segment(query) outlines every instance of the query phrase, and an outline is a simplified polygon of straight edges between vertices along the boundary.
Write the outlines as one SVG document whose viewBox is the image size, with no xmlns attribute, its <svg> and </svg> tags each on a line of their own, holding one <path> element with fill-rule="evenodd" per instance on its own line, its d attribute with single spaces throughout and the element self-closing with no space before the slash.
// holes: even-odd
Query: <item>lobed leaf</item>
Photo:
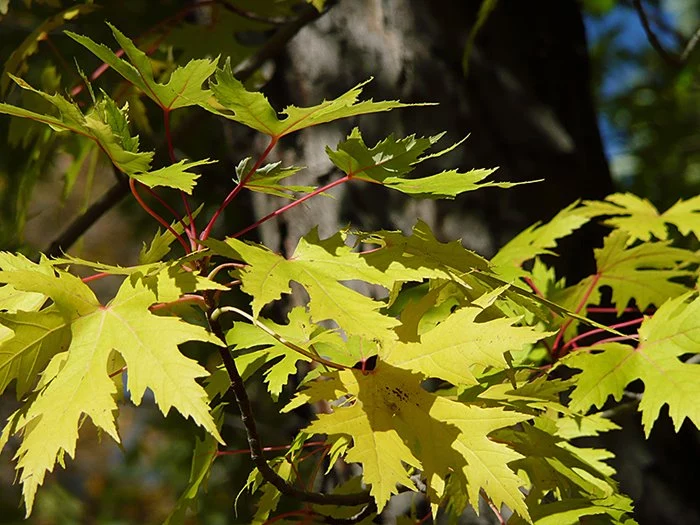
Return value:
<svg viewBox="0 0 700 525">
<path fill-rule="evenodd" d="M 316 381 L 302 393 L 307 401 L 349 396 L 348 406 L 336 406 L 331 414 L 322 414 L 303 431 L 307 433 L 322 433 L 330 436 L 345 435 L 352 437 L 352 445 L 348 448 L 346 460 L 363 464 L 363 481 L 371 485 L 371 492 L 380 512 L 390 497 L 397 492 L 396 484 L 413 488 L 404 464 L 422 469 L 428 483 L 427 495 L 434 505 L 438 504 L 444 493 L 448 473 L 458 477 L 463 489 L 475 503 L 482 487 L 497 505 L 505 504 L 527 518 L 528 513 L 520 487 L 523 483 L 506 464 L 521 457 L 503 445 L 492 441 L 487 437 L 490 432 L 527 420 L 530 416 L 495 408 L 481 408 L 464 404 L 426 392 L 420 385 L 424 376 L 394 366 L 388 362 L 380 360 L 375 369 L 368 374 L 357 370 L 346 370 L 326 376 L 323 381 Z M 327 397 L 335 391 L 335 397 Z"/>
<path fill-rule="evenodd" d="M 479 183 L 496 169 L 480 169 L 462 173 L 455 170 L 444 171 L 431 176 L 416 178 L 406 178 L 418 163 L 445 154 L 464 141 L 462 141 L 437 153 L 422 156 L 424 152 L 437 142 L 444 134 L 419 139 L 413 135 L 398 140 L 392 135 L 370 148 L 365 143 L 358 128 L 354 128 L 350 135 L 333 150 L 327 146 L 326 152 L 333 163 L 350 178 L 383 184 L 388 187 L 417 197 L 432 198 L 453 198 L 462 193 L 489 186 L 510 187 L 515 183 Z"/>
<path fill-rule="evenodd" d="M 391 334 L 390 329 L 399 322 L 378 312 L 383 304 L 361 294 L 340 283 L 353 279 L 381 285 L 386 279 L 382 272 L 371 266 L 359 255 L 346 246 L 340 233 L 321 241 L 315 229 L 307 235 L 301 239 L 291 258 L 286 259 L 264 247 L 229 238 L 224 242 L 212 240 L 205 244 L 215 252 L 247 263 L 246 267 L 240 270 L 241 290 L 253 297 L 252 304 L 253 315 L 257 317 L 265 305 L 291 292 L 290 280 L 301 284 L 309 295 L 309 311 L 314 322 L 318 323 L 324 320 L 333 320 L 347 333 L 371 339 L 379 337 L 383 334 Z"/>
<path fill-rule="evenodd" d="M 167 83 L 160 83 L 155 80 L 151 62 L 147 55 L 136 47 L 132 41 L 111 24 L 107 23 L 117 41 L 130 61 L 123 60 L 105 45 L 96 43 L 88 37 L 66 31 L 66 35 L 85 47 L 132 84 L 140 89 L 163 109 L 169 111 L 179 108 L 202 104 L 210 98 L 212 92 L 202 88 L 202 84 L 214 73 L 219 59 L 200 59 L 192 60 L 183 67 L 177 67 L 171 74 Z"/>
<path fill-rule="evenodd" d="M 699 262 L 698 255 L 690 251 L 670 246 L 668 242 L 645 243 L 629 248 L 629 237 L 625 232 L 617 230 L 606 237 L 602 248 L 594 250 L 597 270 L 595 274 L 570 287 L 556 293 L 552 299 L 557 303 L 571 310 L 575 310 L 589 293 L 591 298 L 586 303 L 595 303 L 595 294 L 590 294 L 590 290 L 595 291 L 606 285 L 612 288 L 612 299 L 619 316 L 631 300 L 635 301 L 638 308 L 643 311 L 650 305 L 659 306 L 668 299 L 684 294 L 689 288 L 678 279 L 693 277 L 693 272 L 682 268 L 690 264 Z"/>
<path fill-rule="evenodd" d="M 49 276 L 20 270 L 0 273 L 0 279 L 18 289 L 33 292 L 41 291 L 52 299 L 56 310 L 70 328 L 71 339 L 67 351 L 62 353 L 60 366 L 51 361 L 34 398 L 10 428 L 12 433 L 20 433 L 23 437 L 17 456 L 27 513 L 31 511 L 37 487 L 42 484 L 45 476 L 65 454 L 74 457 L 80 423 L 87 416 L 99 428 L 119 442 L 119 437 L 115 426 L 116 388 L 110 376 L 114 353 L 120 354 L 129 370 L 128 389 L 135 404 L 140 404 L 147 388 L 151 390 L 160 409 L 165 415 L 173 407 L 186 417 L 190 417 L 217 439 L 221 439 L 208 407 L 208 396 L 195 379 L 208 375 L 196 362 L 183 356 L 177 348 L 179 344 L 193 340 L 222 344 L 199 326 L 186 324 L 178 319 L 153 315 L 148 308 L 157 301 L 156 293 L 141 281 L 128 279 L 123 282 L 115 298 L 105 306 L 100 304 L 90 289 L 76 277 L 58 270 L 56 275 Z M 15 323 L 15 341 L 21 342 L 31 335 L 28 327 Z"/>
<path fill-rule="evenodd" d="M 671 418 L 677 432 L 687 416 L 696 426 L 700 426 L 700 408 L 697 402 L 700 391 L 700 365 L 684 363 L 680 360 L 681 356 L 700 353 L 700 298 L 687 294 L 665 302 L 652 316 L 645 319 L 639 330 L 639 344 L 635 346 L 614 342 L 578 349 L 563 360 L 562 364 L 582 371 L 576 378 L 576 386 L 571 395 L 571 409 L 586 412 L 591 406 L 602 407 L 610 395 L 619 402 L 627 385 L 639 378 L 646 388 L 639 408 L 642 413 L 642 423 L 648 437 L 662 407 L 668 403 Z"/>
<path fill-rule="evenodd" d="M 215 76 L 216 82 L 211 82 L 210 86 L 217 103 L 202 106 L 212 112 L 240 123 L 276 139 L 305 128 L 353 116 L 387 111 L 397 108 L 423 104 L 406 104 L 395 101 L 374 102 L 371 100 L 357 102 L 363 87 L 369 80 L 359 84 L 334 100 L 324 101 L 320 105 L 304 108 L 289 106 L 282 111 L 284 118 L 280 119 L 276 111 L 262 93 L 248 91 L 241 81 L 235 78 L 229 60 L 222 69 L 218 69 Z"/>
<path fill-rule="evenodd" d="M 648 241 L 654 238 L 661 240 L 669 239 L 669 231 L 667 225 L 674 225 L 683 236 L 692 233 L 700 240 L 700 195 L 687 200 L 680 200 L 664 213 L 660 213 L 654 205 L 646 199 L 638 197 L 630 193 L 617 193 L 606 197 L 605 201 L 585 201 L 583 212 L 592 217 L 605 216 L 613 216 L 604 223 L 628 233 L 630 244 L 637 240 Z"/>
<path fill-rule="evenodd" d="M 577 207 L 577 203 L 573 203 L 559 212 L 552 220 L 545 224 L 538 223 L 525 229 L 500 249 L 491 260 L 493 271 L 500 276 L 506 279 L 514 279 L 526 274 L 522 267 L 523 263 L 541 255 L 551 255 L 555 254 L 549 249 L 556 247 L 558 239 L 567 236 L 588 222 L 589 218 Z"/>
</svg>

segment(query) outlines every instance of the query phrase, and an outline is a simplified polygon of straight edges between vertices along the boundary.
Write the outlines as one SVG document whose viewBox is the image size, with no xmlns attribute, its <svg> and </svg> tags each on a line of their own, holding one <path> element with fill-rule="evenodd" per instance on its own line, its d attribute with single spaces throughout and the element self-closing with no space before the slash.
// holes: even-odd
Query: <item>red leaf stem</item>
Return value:
<svg viewBox="0 0 700 525">
<path fill-rule="evenodd" d="M 83 283 L 86 283 L 97 280 L 113 275 L 107 272 L 101 272 L 93 275 L 82 278 L 81 279 Z"/>
<path fill-rule="evenodd" d="M 592 281 L 575 310 L 577 314 L 583 309 L 591 295 L 595 289 L 602 274 L 598 273 L 593 276 Z M 554 357 L 555 359 L 560 357 L 560 347 L 565 331 L 572 322 L 571 318 L 564 322 L 558 333 L 553 345 Z"/>
<path fill-rule="evenodd" d="M 280 137 L 271 137 L 271 141 L 254 165 L 242 179 L 233 189 L 224 200 L 212 217 L 204 230 L 200 238 L 203 241 L 207 239 L 215 223 L 220 215 L 223 211 L 245 186 L 245 185 L 262 164 L 265 159 L 276 145 Z"/>
<path fill-rule="evenodd" d="M 234 238 L 241 236 L 250 231 L 258 227 L 268 220 L 281 214 L 313 197 L 331 189 L 332 188 L 350 180 L 351 178 L 349 174 L 339 179 L 316 189 L 316 190 L 303 196 L 297 200 L 282 207 L 263 217 L 252 224 L 233 235 Z"/>
<path fill-rule="evenodd" d="M 184 230 L 190 241 L 190 247 L 192 251 L 196 250 L 198 246 L 195 240 L 197 236 L 194 220 L 187 196 L 184 191 L 180 190 L 180 194 L 185 208 L 188 220 L 188 224 Z M 170 108 L 163 108 L 163 121 L 168 153 L 171 163 L 176 163 L 170 123 Z"/>
<path fill-rule="evenodd" d="M 181 235 L 180 235 L 158 214 L 149 207 L 141 197 L 136 189 L 136 180 L 132 178 L 129 178 L 129 184 L 132 194 L 143 209 L 170 232 L 180 243 L 183 247 L 186 253 L 190 253 L 190 248 L 185 242 Z"/>
<path fill-rule="evenodd" d="M 564 354 L 567 349 L 581 340 L 596 334 L 606 332 L 604 329 L 594 329 L 574 337 L 570 340 L 559 349 L 560 354 Z M 637 325 L 642 323 L 645 317 L 641 317 L 632 320 L 610 325 L 609 328 L 616 329 Z M 611 339 L 618 340 L 627 340 L 632 339 L 635 337 L 631 335 L 629 336 L 618 336 L 604 340 L 608 343 Z M 597 343 L 603 342 L 602 340 Z"/>
</svg>

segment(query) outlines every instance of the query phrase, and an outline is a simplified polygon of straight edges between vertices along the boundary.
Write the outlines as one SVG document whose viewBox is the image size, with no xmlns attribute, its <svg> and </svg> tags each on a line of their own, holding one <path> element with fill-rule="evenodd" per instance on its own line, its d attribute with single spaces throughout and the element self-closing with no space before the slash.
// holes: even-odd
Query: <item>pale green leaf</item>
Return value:
<svg viewBox="0 0 700 525">
<path fill-rule="evenodd" d="M 109 65 L 123 77 L 142 91 L 162 108 L 169 111 L 175 109 L 204 103 L 211 97 L 211 91 L 202 88 L 202 84 L 210 77 L 216 68 L 218 59 L 203 59 L 191 60 L 185 67 L 177 67 L 172 73 L 167 83 L 160 83 L 155 80 L 152 64 L 147 55 L 136 47 L 131 40 L 124 35 L 115 27 L 108 23 L 116 40 L 124 51 L 130 62 L 117 57 L 115 53 L 105 45 L 96 43 L 90 38 L 67 31 L 67 35 L 88 49 L 101 60 Z"/>
<path fill-rule="evenodd" d="M 190 195 L 195 185 L 195 181 L 200 175 L 188 171 L 193 167 L 215 163 L 215 161 L 206 160 L 189 162 L 182 160 L 176 163 L 163 168 L 145 173 L 135 174 L 131 176 L 148 187 L 153 187 L 164 186 L 179 189 Z"/>
<path fill-rule="evenodd" d="M 382 303 L 369 298 L 340 283 L 354 279 L 376 284 L 384 283 L 385 277 L 381 271 L 367 264 L 363 258 L 344 244 L 342 234 L 323 240 L 319 239 L 315 229 L 300 240 L 292 257 L 286 259 L 264 247 L 246 243 L 231 237 L 224 242 L 211 240 L 206 243 L 214 252 L 248 263 L 240 271 L 241 289 L 253 297 L 252 304 L 253 315 L 257 317 L 263 306 L 291 292 L 290 280 L 301 284 L 309 295 L 309 311 L 315 323 L 327 320 L 335 321 L 346 333 L 372 339 L 394 333 L 388 331 L 399 322 L 379 313 Z"/>
<path fill-rule="evenodd" d="M 527 274 L 521 267 L 523 263 L 540 255 L 553 254 L 551 248 L 555 247 L 558 239 L 567 236 L 588 222 L 588 218 L 575 203 L 560 211 L 552 220 L 544 224 L 536 224 L 527 228 L 502 247 L 491 260 L 493 271 L 503 278 L 509 280 Z"/>
<path fill-rule="evenodd" d="M 72 338 L 63 364 L 30 405 L 21 424 L 16 429 L 23 437 L 17 456 L 27 511 L 31 510 L 37 488 L 64 454 L 74 457 L 80 423 L 87 415 L 94 425 L 119 442 L 119 437 L 115 426 L 116 388 L 109 375 L 113 351 L 120 353 L 129 369 L 128 386 L 133 403 L 140 404 L 147 388 L 151 390 L 160 409 L 166 415 L 173 407 L 186 417 L 190 417 L 217 439 L 221 439 L 208 407 L 208 396 L 195 379 L 208 375 L 205 369 L 179 352 L 177 345 L 192 340 L 222 344 L 201 327 L 187 324 L 175 318 L 152 315 L 148 308 L 157 301 L 155 293 L 138 281 L 126 278 L 113 300 L 104 307 L 98 302 L 88 287 L 75 277 L 59 271 L 57 276 L 27 281 L 27 272 L 18 271 L 0 274 L 16 288 L 31 291 L 42 289 L 54 302 L 56 308 L 70 324 Z"/>
<path fill-rule="evenodd" d="M 19 78 L 12 77 L 22 88 L 37 94 L 53 105 L 60 112 L 60 117 L 51 116 L 38 113 L 0 102 L 0 113 L 29 119 L 46 124 L 56 131 L 70 131 L 86 137 L 96 142 L 117 168 L 127 174 L 148 172 L 154 152 L 138 152 L 133 145 L 137 143 L 135 138 L 125 141 L 122 122 L 115 122 L 115 115 L 109 111 L 109 120 L 104 110 L 108 102 L 103 102 L 103 106 L 97 106 L 94 111 L 83 114 L 76 104 L 57 94 L 51 95 L 35 89 Z M 126 121 L 127 107 L 120 110 L 122 121 Z"/>
<path fill-rule="evenodd" d="M 362 256 L 367 263 L 382 272 L 385 277 L 384 286 L 389 287 L 398 282 L 421 281 L 426 278 L 438 278 L 463 282 L 463 277 L 475 269 L 487 270 L 489 262 L 477 254 L 463 247 L 459 240 L 447 243 L 439 242 L 434 236 L 427 224 L 419 219 L 408 237 L 400 232 L 382 231 L 361 236 L 362 242 L 376 246 L 380 249 L 372 250 Z"/>
<path fill-rule="evenodd" d="M 629 234 L 629 244 L 636 240 L 647 241 L 654 237 L 660 240 L 665 240 L 669 238 L 668 224 L 674 225 L 684 236 L 692 233 L 700 239 L 700 195 L 687 200 L 680 200 L 664 213 L 660 213 L 653 204 L 646 199 L 641 198 L 629 193 L 617 193 L 606 197 L 605 201 L 584 201 L 585 207 L 582 211 L 593 217 L 602 216 L 613 216 L 604 222 Z"/>
<path fill-rule="evenodd" d="M 522 457 L 504 445 L 489 440 L 488 433 L 530 419 L 529 415 L 507 412 L 499 408 L 482 408 L 461 403 L 429 393 L 421 387 L 422 375 L 407 371 L 380 360 L 373 372 L 365 374 L 358 370 L 348 370 L 332 374 L 321 381 L 314 382 L 303 394 L 306 400 L 326 399 L 330 388 L 349 398 L 346 406 L 335 406 L 332 414 L 322 414 L 303 432 L 347 435 L 352 438 L 352 446 L 347 449 L 346 461 L 362 463 L 363 480 L 372 486 L 370 490 L 380 511 L 391 496 L 397 492 L 397 484 L 413 488 L 405 464 L 423 470 L 428 485 L 427 494 L 432 504 L 438 504 L 443 495 L 448 472 L 458 477 L 462 490 L 468 493 L 473 504 L 478 501 L 479 491 L 483 488 L 496 505 L 506 504 L 517 513 L 527 517 L 528 513 L 520 487 L 524 484 L 506 464 Z"/>
<path fill-rule="evenodd" d="M 16 379 L 16 390 L 17 398 L 21 399 L 34 386 L 39 374 L 55 354 L 65 351 L 68 347 L 71 338 L 69 324 L 63 316 L 55 311 L 27 312 L 19 311 L 15 313 L 0 313 L 0 324 L 13 331 L 13 337 L 0 342 L 0 395 L 12 380 Z"/>
<path fill-rule="evenodd" d="M 272 397 L 276 400 L 281 392 L 283 387 L 288 383 L 290 375 L 296 373 L 296 365 L 299 360 L 310 362 L 310 358 L 295 351 L 261 329 L 253 325 L 242 322 L 236 322 L 232 328 L 226 333 L 226 341 L 228 345 L 233 347 L 234 356 L 243 378 L 247 378 L 256 370 L 265 365 L 269 366 L 264 375 L 264 380 Z M 304 308 L 296 307 L 288 314 L 288 324 L 281 325 L 268 320 L 259 320 L 267 327 L 285 340 L 314 354 L 313 345 L 315 341 L 312 334 L 316 330 L 316 326 L 312 324 L 309 314 Z M 259 348 L 253 351 L 241 352 L 252 348 Z"/>
<path fill-rule="evenodd" d="M 388 187 L 412 195 L 418 198 L 431 198 L 435 199 L 446 198 L 451 199 L 463 193 L 489 187 L 509 188 L 524 183 L 496 182 L 481 182 L 497 169 L 475 169 L 465 172 L 460 172 L 456 170 L 443 171 L 435 175 L 420 178 L 410 179 L 399 177 L 387 177 L 383 183 Z"/>
<path fill-rule="evenodd" d="M 147 265 L 153 263 L 158 262 L 170 252 L 170 247 L 175 240 L 175 236 L 168 230 L 161 231 L 159 227 L 148 247 L 144 242 L 140 251 L 138 261 L 140 265 Z M 189 218 L 184 216 L 183 221 L 175 221 L 171 224 L 171 228 L 181 236 L 184 231 L 183 223 L 189 226 Z M 204 204 L 201 204 L 198 208 L 192 211 L 192 218 L 195 220 L 203 208 Z"/>
<path fill-rule="evenodd" d="M 533 344 L 550 334 L 544 332 L 540 332 L 530 327 L 516 327 L 517 318 L 504 318 L 481 322 L 476 322 L 476 317 L 484 311 L 480 307 L 466 307 L 456 311 L 436 327 L 420 336 L 420 343 L 396 343 L 381 354 L 384 359 L 398 366 L 421 373 L 427 377 L 437 377 L 456 385 L 478 384 L 477 380 L 470 368 L 474 365 L 504 369 L 508 367 L 503 353 L 512 350 L 519 350 L 522 346 Z"/>
<path fill-rule="evenodd" d="M 612 290 L 612 300 L 619 314 L 627 307 L 629 302 L 634 299 L 638 308 L 643 311 L 650 305 L 660 305 L 670 298 L 676 297 L 686 292 L 689 288 L 676 280 L 691 277 L 693 272 L 682 268 L 689 264 L 698 262 L 699 256 L 690 251 L 672 247 L 666 242 L 645 243 L 629 248 L 629 235 L 617 229 L 605 238 L 603 248 L 594 250 L 597 270 L 595 274 L 555 294 L 553 300 L 565 308 L 572 310 L 579 308 L 584 298 L 588 297 L 587 304 L 596 303 L 598 294 L 592 293 L 604 286 L 609 286 Z"/>
<path fill-rule="evenodd" d="M 358 101 L 362 88 L 368 81 L 360 84 L 334 100 L 324 101 L 320 105 L 304 108 L 290 106 L 281 111 L 285 118 L 280 119 L 276 111 L 262 93 L 249 91 L 234 75 L 229 61 L 223 68 L 216 71 L 216 82 L 210 85 L 218 104 L 207 106 L 210 111 L 250 127 L 275 139 L 302 129 L 340 119 L 358 115 L 388 111 L 397 108 L 410 106 L 416 104 L 406 104 L 395 101 L 372 102 L 372 100 Z"/>
<path fill-rule="evenodd" d="M 639 378 L 644 384 L 644 394 L 638 409 L 642 412 L 642 423 L 648 437 L 663 405 L 667 404 L 677 432 L 687 416 L 696 426 L 700 426 L 700 406 L 697 402 L 700 392 L 700 364 L 688 364 L 681 361 L 680 356 L 700 353 L 700 298 L 689 299 L 689 294 L 670 300 L 662 305 L 651 318 L 646 318 L 639 330 L 639 344 L 635 346 L 614 342 L 578 349 L 563 360 L 562 364 L 582 371 L 576 377 L 576 386 L 571 395 L 571 405 L 572 410 L 587 411 L 591 406 L 602 407 L 610 395 L 619 402 L 627 385 Z"/>
<path fill-rule="evenodd" d="M 430 198 L 453 198 L 462 193 L 489 186 L 510 187 L 513 183 L 479 183 L 496 170 L 490 169 L 472 170 L 464 173 L 456 170 L 444 171 L 431 176 L 416 178 L 406 178 L 408 174 L 414 170 L 416 165 L 428 159 L 436 157 L 450 151 L 460 144 L 463 140 L 437 153 L 425 155 L 422 154 L 435 144 L 444 134 L 428 137 L 416 137 L 412 135 L 398 140 L 392 135 L 381 141 L 371 148 L 366 145 L 358 128 L 354 128 L 350 135 L 343 141 L 339 143 L 336 149 L 326 148 L 326 152 L 333 163 L 351 179 L 358 179 L 382 184 L 390 188 L 419 197 Z"/>
<path fill-rule="evenodd" d="M 308 193 L 314 190 L 313 186 L 292 185 L 281 184 L 281 181 L 296 174 L 303 168 L 294 166 L 288 167 L 282 167 L 280 162 L 276 162 L 259 167 L 247 180 L 245 187 L 249 190 L 290 199 L 294 198 L 293 193 Z M 240 161 L 236 168 L 236 182 L 238 183 L 245 178 L 252 169 L 255 162 L 250 156 Z"/>
<path fill-rule="evenodd" d="M 33 311 L 37 310 L 45 303 L 47 298 L 45 294 L 38 292 L 29 292 L 18 290 L 7 284 L 4 286 L 0 287 L 0 309 L 7 312 L 28 311 Z M 21 254 L 13 254 L 6 252 L 0 252 L 0 270 L 4 272 L 22 270 L 32 271 L 46 275 L 53 275 L 53 270 L 51 265 L 47 259 L 42 257 L 40 263 L 34 263 Z"/>
</svg>

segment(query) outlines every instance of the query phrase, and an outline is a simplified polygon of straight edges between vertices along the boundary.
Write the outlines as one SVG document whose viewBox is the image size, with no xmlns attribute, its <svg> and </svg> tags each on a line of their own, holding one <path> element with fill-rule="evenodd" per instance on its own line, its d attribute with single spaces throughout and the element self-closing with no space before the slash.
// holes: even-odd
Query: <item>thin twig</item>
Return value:
<svg viewBox="0 0 700 525">
<path fill-rule="evenodd" d="M 687 43 L 680 57 L 681 62 L 683 63 L 687 62 L 690 55 L 700 40 L 700 27 L 698 27 Z"/>
<path fill-rule="evenodd" d="M 213 308 L 206 313 L 211 331 L 226 345 L 219 349 L 225 368 L 231 381 L 231 387 L 241 414 L 241 419 L 245 428 L 250 449 L 251 458 L 265 480 L 276 488 L 283 494 L 300 501 L 326 505 L 356 506 L 373 502 L 371 495 L 367 492 L 351 494 L 329 494 L 310 492 L 296 488 L 280 477 L 268 463 L 264 456 L 263 449 L 254 418 L 252 408 L 242 379 L 229 349 L 225 342 L 225 335 L 219 320 L 222 310 Z"/>
<path fill-rule="evenodd" d="M 253 325 L 259 328 L 285 346 L 298 353 L 318 363 L 333 369 L 342 370 L 348 370 L 350 367 L 329 361 L 285 339 L 244 311 L 232 306 L 225 306 L 217 309 L 217 316 L 223 313 L 235 313 L 250 321 Z"/>
<path fill-rule="evenodd" d="M 645 11 L 640 0 L 633 0 L 632 2 L 634 7 L 638 14 L 648 40 L 651 45 L 664 60 L 671 65 L 676 66 L 682 65 L 681 60 L 675 55 L 669 52 L 665 49 L 652 29 Z"/>
<path fill-rule="evenodd" d="M 280 27 L 278 31 L 269 39 L 263 48 L 246 60 L 236 69 L 235 75 L 240 81 L 242 76 L 244 78 L 248 78 L 264 64 L 268 60 L 278 55 L 290 40 L 305 26 L 314 21 L 331 8 L 335 2 L 327 2 L 327 7 L 324 12 L 320 13 L 311 5 L 307 5 L 301 12 L 297 18 L 286 24 Z"/>
<path fill-rule="evenodd" d="M 260 226 L 262 224 L 271 219 L 284 213 L 290 209 L 295 207 L 312 198 L 352 179 L 347 175 L 330 183 L 318 188 L 294 201 L 274 211 L 259 219 L 254 223 L 235 233 L 232 237 L 237 238 Z"/>
</svg>

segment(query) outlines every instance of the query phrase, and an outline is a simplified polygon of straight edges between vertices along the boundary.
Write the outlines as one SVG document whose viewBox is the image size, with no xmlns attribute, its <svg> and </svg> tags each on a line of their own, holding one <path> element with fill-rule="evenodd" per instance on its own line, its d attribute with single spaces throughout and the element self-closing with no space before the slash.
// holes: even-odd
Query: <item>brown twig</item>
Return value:
<svg viewBox="0 0 700 525">
<path fill-rule="evenodd" d="M 265 480 L 276 488 L 283 494 L 300 501 L 325 505 L 355 506 L 364 504 L 369 505 L 373 500 L 369 493 L 365 492 L 350 494 L 327 494 L 307 491 L 294 487 L 276 473 L 266 460 L 254 417 L 252 408 L 242 379 L 232 356 L 227 346 L 222 346 L 219 351 L 227 372 L 231 381 L 231 388 L 241 414 L 241 419 L 246 431 L 251 458 Z M 223 310 L 211 307 L 207 314 L 209 325 L 214 335 L 225 343 L 225 335 L 218 319 Z M 355 521 L 339 523 L 357 523 Z"/>
<path fill-rule="evenodd" d="M 662 58 L 666 62 L 671 65 L 677 67 L 683 64 L 683 61 L 676 55 L 667 51 L 661 43 L 651 27 L 648 17 L 640 0 L 632 0 L 632 4 L 637 12 L 648 40 L 651 45 Z"/>
</svg>

